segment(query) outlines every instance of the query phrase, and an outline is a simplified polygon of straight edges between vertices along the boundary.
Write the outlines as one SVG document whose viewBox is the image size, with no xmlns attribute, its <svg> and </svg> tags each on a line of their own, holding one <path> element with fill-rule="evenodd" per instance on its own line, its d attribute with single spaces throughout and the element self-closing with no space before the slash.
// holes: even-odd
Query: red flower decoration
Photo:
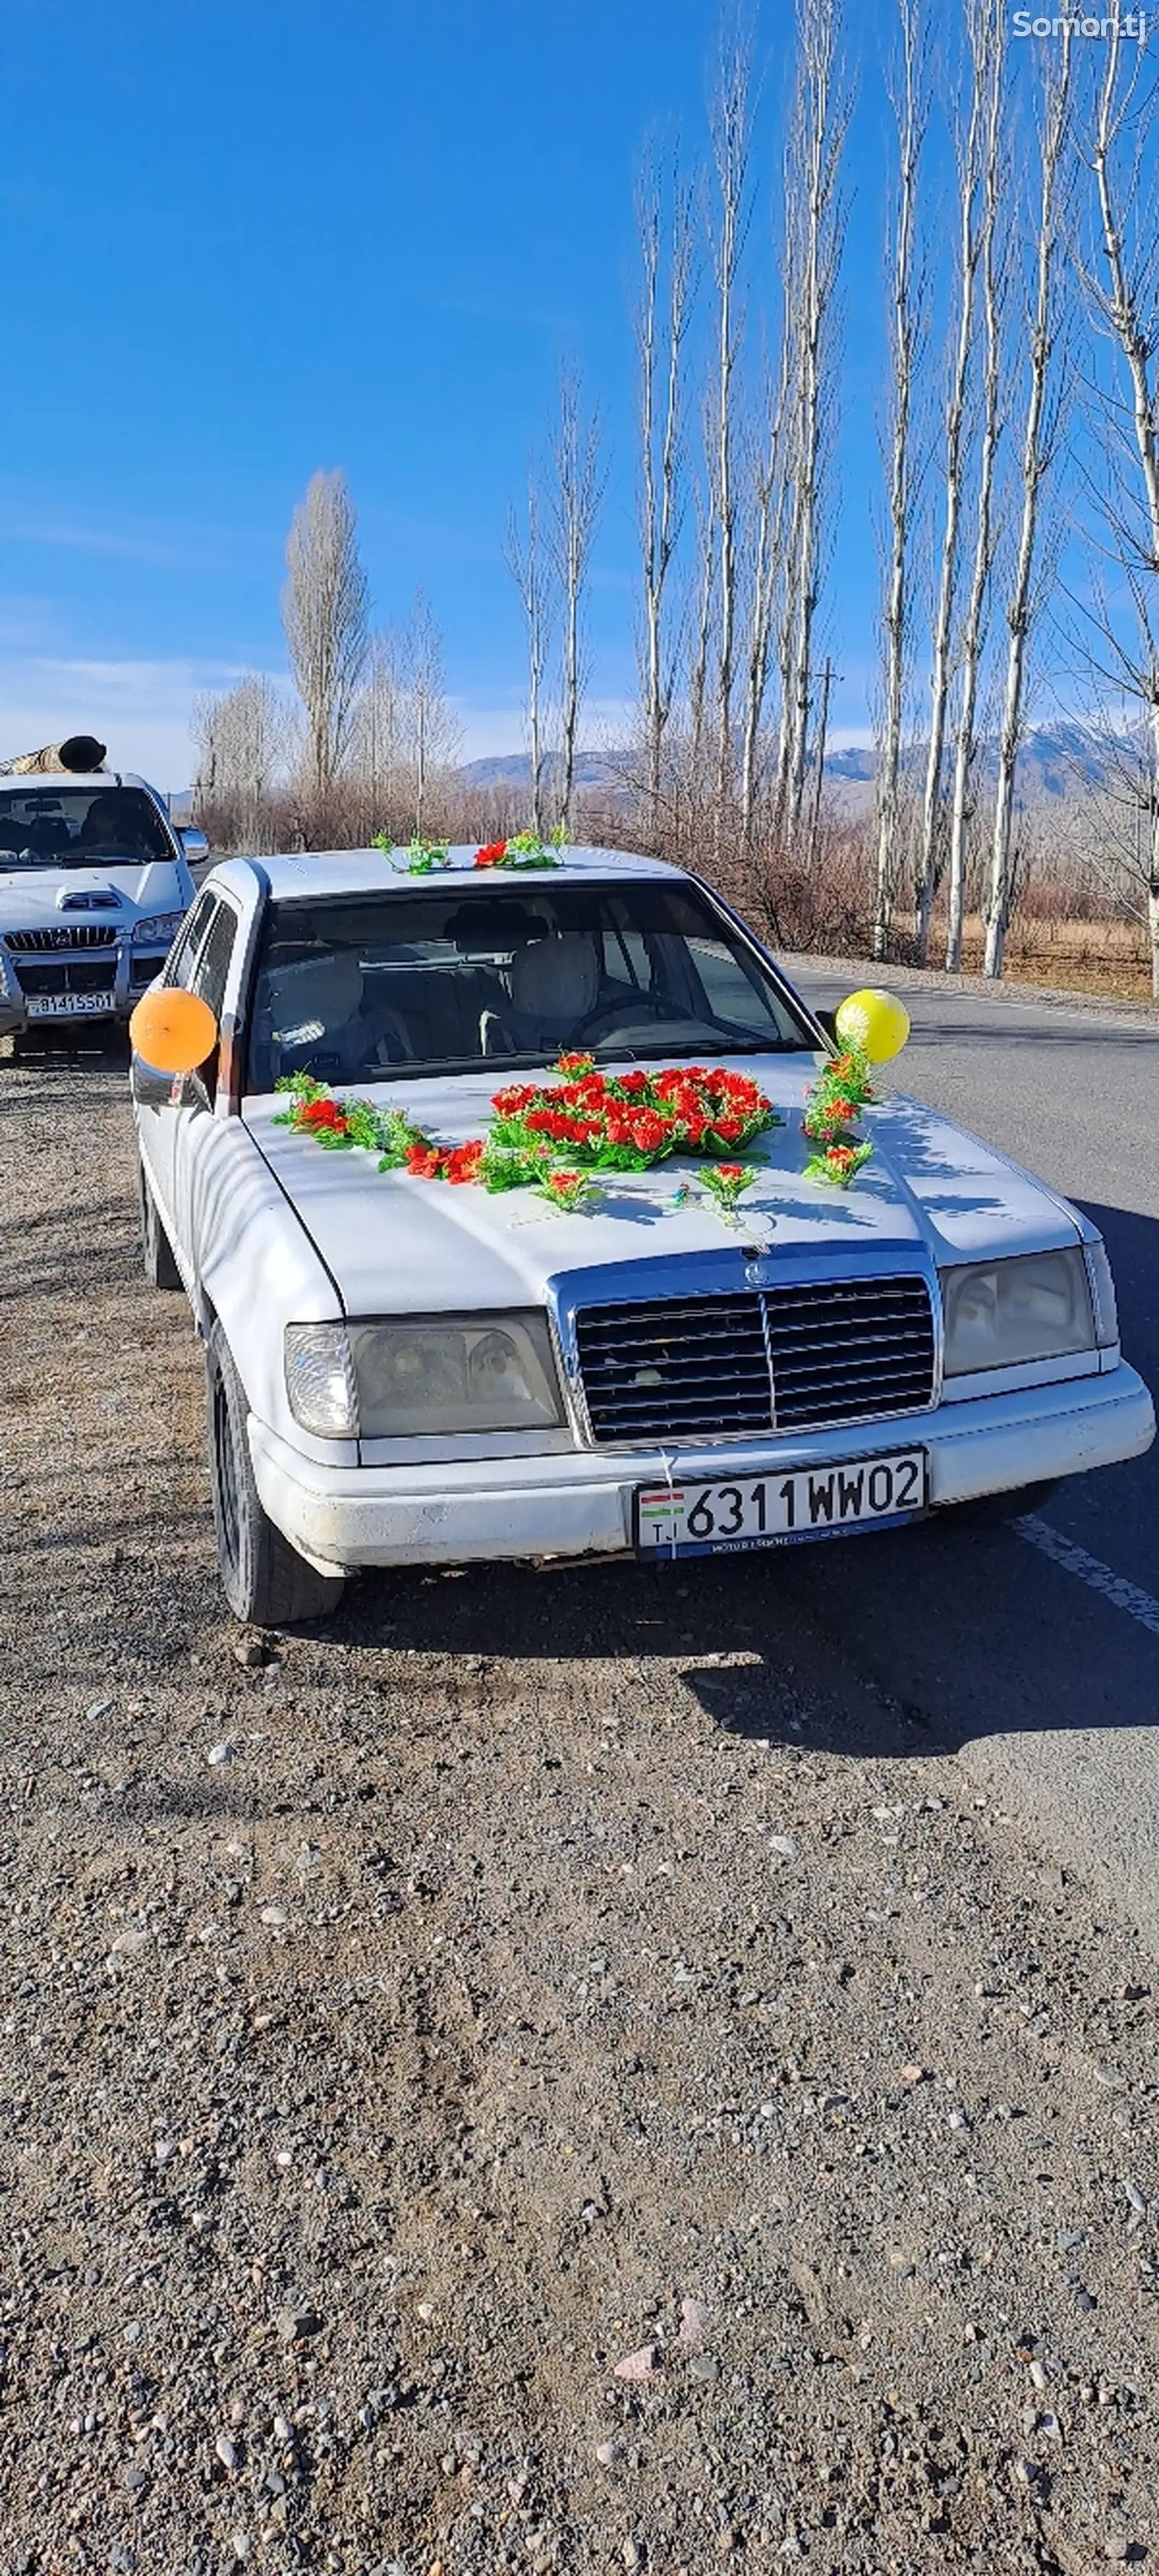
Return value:
<svg viewBox="0 0 1159 2576">
<path fill-rule="evenodd" d="M 299 1127 L 308 1130 L 326 1130 L 341 1134 L 347 1133 L 347 1123 L 344 1115 L 335 1100 L 324 1098 L 303 1103 L 297 1110 L 295 1122 Z"/>
<path fill-rule="evenodd" d="M 500 865 L 506 856 L 508 842 L 504 838 L 483 846 L 477 850 L 472 864 L 477 868 L 486 868 Z"/>
</svg>

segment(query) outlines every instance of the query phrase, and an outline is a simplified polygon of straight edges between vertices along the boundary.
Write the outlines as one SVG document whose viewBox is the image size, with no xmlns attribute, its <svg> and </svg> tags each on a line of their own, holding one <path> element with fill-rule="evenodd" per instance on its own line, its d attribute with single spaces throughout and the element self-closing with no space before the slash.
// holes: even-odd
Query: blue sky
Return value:
<svg viewBox="0 0 1159 2576">
<path fill-rule="evenodd" d="M 178 786 L 191 770 L 185 727 L 191 695 L 250 666 L 280 672 L 279 588 L 289 511 L 316 466 L 342 466 L 354 493 L 378 619 L 401 619 L 421 585 L 443 628 L 447 674 L 471 755 L 519 741 L 519 616 L 500 552 L 506 512 L 549 419 L 560 362 L 576 361 L 607 425 L 611 477 L 592 594 L 593 697 L 609 722 L 633 688 L 632 181 L 643 137 L 655 127 L 701 152 L 717 19 L 706 0 L 394 0 L 57 0 L 6 0 L 0 31 L 0 265 L 7 319 L 6 399 L 0 405 L 0 752 L 94 723 L 122 761 Z M 842 522 L 829 593 L 831 640 L 844 676 L 833 712 L 839 733 L 864 729 L 877 574 L 872 526 L 881 335 L 881 188 L 886 129 L 875 34 L 887 0 L 862 0 L 849 43 L 863 66 L 847 174 L 854 205 L 843 304 Z M 752 256 L 759 295 L 789 0 L 753 11 L 767 81 Z"/>
</svg>

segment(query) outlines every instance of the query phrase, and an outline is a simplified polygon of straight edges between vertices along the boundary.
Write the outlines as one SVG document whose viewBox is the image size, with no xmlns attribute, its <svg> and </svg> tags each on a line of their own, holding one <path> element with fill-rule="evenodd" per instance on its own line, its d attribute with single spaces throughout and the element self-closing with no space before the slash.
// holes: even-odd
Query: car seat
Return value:
<svg viewBox="0 0 1159 2576">
<path fill-rule="evenodd" d="M 375 1054 L 377 1036 L 363 1016 L 363 978 L 358 959 L 352 949 L 307 956 L 268 970 L 255 1018 L 255 1045 L 258 1058 L 268 1064 L 270 1088 L 281 1077 L 302 1071 L 324 1080 L 347 1078 L 362 1071 Z"/>
<path fill-rule="evenodd" d="M 554 933 L 515 952 L 510 969 L 511 1002 L 507 1009 L 483 1012 L 481 1030 L 484 1053 L 525 1052 L 558 1047 L 575 1035 L 597 1004 L 602 972 L 594 940 L 587 932 Z"/>
</svg>

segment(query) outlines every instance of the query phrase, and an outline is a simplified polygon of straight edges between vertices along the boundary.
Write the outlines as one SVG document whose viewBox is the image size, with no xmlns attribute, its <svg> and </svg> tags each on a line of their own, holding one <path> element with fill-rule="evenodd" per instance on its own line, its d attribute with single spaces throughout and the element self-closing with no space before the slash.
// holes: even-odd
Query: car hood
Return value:
<svg viewBox="0 0 1159 2576">
<path fill-rule="evenodd" d="M 190 889 L 176 860 L 156 860 L 145 863 L 127 862 L 122 865 L 98 862 L 86 867 L 0 869 L 0 932 L 64 926 L 71 920 L 131 928 L 137 919 L 154 914 L 183 911 L 191 899 Z"/>
<path fill-rule="evenodd" d="M 549 1279 L 589 1268 L 719 1254 L 750 1241 L 823 1259 L 895 1251 L 900 1262 L 947 1264 L 1074 1243 L 1080 1231 L 1072 1210 L 1045 1186 L 936 1112 L 900 1094 L 864 1114 L 863 1131 L 875 1144 L 874 1156 L 847 1192 L 803 1177 L 812 1149 L 801 1128 L 802 1099 L 819 1060 L 799 1057 L 737 1060 L 762 1086 L 787 1123 L 761 1137 L 759 1174 L 731 1228 L 696 1186 L 696 1161 L 676 1158 L 642 1174 L 610 1175 L 591 1211 L 569 1215 L 543 1203 L 528 1189 L 490 1196 L 479 1186 L 426 1182 L 396 1171 L 382 1175 L 368 1152 L 329 1150 L 277 1123 L 285 1103 L 276 1096 L 246 1102 L 244 1117 L 328 1268 L 349 1315 L 542 1304 Z M 495 1075 L 449 1081 L 362 1086 L 362 1096 L 393 1106 L 447 1145 L 484 1132 Z M 673 1204 L 682 1182 L 692 1184 L 687 1201 Z"/>
</svg>

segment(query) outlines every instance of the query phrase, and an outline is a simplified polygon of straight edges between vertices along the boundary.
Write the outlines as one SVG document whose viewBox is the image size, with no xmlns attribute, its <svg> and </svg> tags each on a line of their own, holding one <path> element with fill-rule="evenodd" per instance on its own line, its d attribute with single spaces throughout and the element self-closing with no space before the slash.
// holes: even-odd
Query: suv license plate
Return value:
<svg viewBox="0 0 1159 2576">
<path fill-rule="evenodd" d="M 115 1006 L 113 992 L 109 991 L 69 992 L 28 996 L 27 1006 L 30 1017 L 66 1017 L 101 1014 L 112 1015 Z"/>
<path fill-rule="evenodd" d="M 831 1539 L 904 1523 L 925 1510 L 927 1497 L 927 1452 L 915 1449 L 783 1473 L 778 1469 L 719 1482 L 686 1481 L 635 1489 L 634 1542 L 638 1555 L 652 1558 L 741 1551 Z"/>
</svg>

